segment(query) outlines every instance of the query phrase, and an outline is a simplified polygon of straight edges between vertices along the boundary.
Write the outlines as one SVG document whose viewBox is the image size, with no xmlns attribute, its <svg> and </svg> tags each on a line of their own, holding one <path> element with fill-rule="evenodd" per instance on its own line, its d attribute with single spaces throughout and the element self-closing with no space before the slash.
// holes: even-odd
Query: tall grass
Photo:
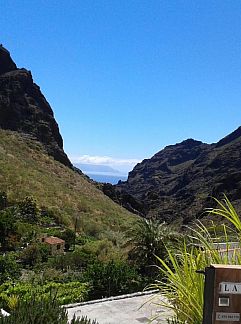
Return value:
<svg viewBox="0 0 241 324">
<path fill-rule="evenodd" d="M 115 232 L 123 232 L 134 225 L 138 217 L 132 214 L 120 206 L 116 204 L 82 176 L 47 155 L 41 143 L 22 136 L 16 132 L 6 131 L 0 129 L 0 171 L 1 191 L 6 192 L 10 201 L 21 201 L 27 196 L 33 196 L 40 206 L 48 209 L 58 218 L 59 222 L 73 227 L 77 218 L 82 226 L 79 230 L 85 232 L 85 227 L 91 222 L 98 236 L 111 230 Z"/>
<path fill-rule="evenodd" d="M 230 242 L 234 239 L 240 243 L 241 223 L 239 217 L 234 208 L 225 195 L 223 200 L 219 201 L 215 199 L 217 203 L 217 208 L 207 210 L 210 216 L 215 215 L 219 215 L 221 220 L 226 219 L 229 223 L 216 226 L 211 222 L 210 227 L 206 226 L 199 222 L 193 228 L 189 228 L 189 234 L 179 247 L 178 251 L 167 247 L 169 260 L 167 261 L 157 257 L 160 263 L 159 269 L 162 274 L 164 279 L 153 284 L 151 288 L 158 289 L 160 294 L 166 296 L 166 301 L 158 302 L 160 306 L 170 308 L 173 312 L 173 318 L 169 319 L 169 323 L 176 324 L 202 324 L 203 308 L 204 276 L 196 271 L 203 270 L 211 264 L 241 264 L 241 257 L 239 248 L 230 250 Z M 225 250 L 220 251 L 220 248 L 213 243 L 220 243 L 220 239 L 227 244 Z"/>
</svg>

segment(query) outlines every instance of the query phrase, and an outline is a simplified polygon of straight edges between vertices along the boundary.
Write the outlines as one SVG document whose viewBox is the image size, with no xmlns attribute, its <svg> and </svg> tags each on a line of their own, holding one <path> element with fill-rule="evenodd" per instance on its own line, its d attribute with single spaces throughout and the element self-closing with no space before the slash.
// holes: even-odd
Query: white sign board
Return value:
<svg viewBox="0 0 241 324">
<path fill-rule="evenodd" d="M 224 321 L 235 322 L 239 322 L 240 320 L 240 313 L 227 313 L 217 312 L 216 315 L 216 320 L 219 321 Z"/>
<path fill-rule="evenodd" d="M 221 282 L 219 287 L 220 293 L 225 294 L 241 294 L 241 283 L 224 282 Z"/>
</svg>

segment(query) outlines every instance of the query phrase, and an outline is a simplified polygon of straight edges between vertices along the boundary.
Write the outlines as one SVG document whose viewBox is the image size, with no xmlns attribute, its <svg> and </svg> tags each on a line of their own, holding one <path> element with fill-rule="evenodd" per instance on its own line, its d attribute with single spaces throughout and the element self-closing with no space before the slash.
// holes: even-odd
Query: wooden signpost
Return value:
<svg viewBox="0 0 241 324">
<path fill-rule="evenodd" d="M 217 265 L 213 264 L 205 269 L 205 279 L 204 302 L 203 320 L 203 324 L 222 324 L 241 323 L 241 266 L 237 265 Z"/>
</svg>

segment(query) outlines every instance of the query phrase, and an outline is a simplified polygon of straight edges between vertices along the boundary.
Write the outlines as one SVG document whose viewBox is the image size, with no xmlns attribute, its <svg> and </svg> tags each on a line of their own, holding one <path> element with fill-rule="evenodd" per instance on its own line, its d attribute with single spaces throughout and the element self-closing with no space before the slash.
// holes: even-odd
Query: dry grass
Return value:
<svg viewBox="0 0 241 324">
<path fill-rule="evenodd" d="M 80 226 L 88 223 L 98 227 L 101 232 L 110 229 L 116 231 L 122 231 L 130 226 L 138 218 L 113 202 L 84 178 L 84 177 L 71 170 L 47 155 L 41 144 L 28 138 L 22 137 L 19 133 L 0 130 L 0 177 L 1 191 L 6 191 L 10 200 L 18 200 L 22 199 L 26 196 L 33 196 L 37 201 L 40 206 L 44 206 L 52 210 L 67 224 L 73 224 L 77 216 L 80 222 Z"/>
</svg>

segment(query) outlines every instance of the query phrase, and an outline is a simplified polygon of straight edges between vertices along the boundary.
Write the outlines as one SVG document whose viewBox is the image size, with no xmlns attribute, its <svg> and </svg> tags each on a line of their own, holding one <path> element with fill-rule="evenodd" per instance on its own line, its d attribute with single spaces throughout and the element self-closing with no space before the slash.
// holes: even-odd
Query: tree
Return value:
<svg viewBox="0 0 241 324">
<path fill-rule="evenodd" d="M 22 252 L 20 256 L 21 259 L 24 264 L 29 266 L 32 267 L 37 264 L 41 262 L 45 262 L 48 260 L 49 252 L 48 246 L 45 244 L 39 244 L 35 243 L 35 244 L 30 245 L 25 249 Z"/>
<path fill-rule="evenodd" d="M 15 220 L 16 222 L 15 215 L 15 209 L 14 207 L 10 207 L 5 209 L 0 212 L 0 238 L 1 248 L 5 253 L 5 251 L 13 249 L 14 247 L 12 243 L 14 243 L 13 237 L 16 235 L 16 231 Z"/>
<path fill-rule="evenodd" d="M 39 233 L 40 233 L 40 227 L 39 229 L 38 225 L 32 224 L 30 224 L 26 222 L 17 221 L 16 224 L 16 233 L 18 234 L 20 243 L 21 243 L 21 246 L 26 246 L 30 243 L 34 242 L 37 238 Z"/>
<path fill-rule="evenodd" d="M 74 231 L 68 228 L 66 230 L 59 235 L 61 239 L 62 238 L 65 242 L 65 246 L 66 250 L 69 250 L 72 245 L 74 245 L 75 241 L 75 239 L 76 235 Z"/>
<path fill-rule="evenodd" d="M 25 197 L 24 200 L 19 203 L 19 210 L 21 219 L 29 223 L 37 223 L 39 219 L 39 214 L 40 212 L 36 202 L 32 197 Z"/>
<path fill-rule="evenodd" d="M 88 296 L 92 299 L 96 299 L 124 294 L 131 293 L 138 291 L 143 288 L 142 284 L 142 279 L 134 267 L 123 261 L 116 261 L 112 260 L 106 263 L 98 261 L 93 263 L 89 265 L 83 275 L 84 280 L 91 283 L 91 288 Z"/>
<path fill-rule="evenodd" d="M 8 280 L 17 278 L 19 277 L 21 273 L 20 268 L 15 259 L 16 259 L 14 255 L 11 253 L 6 254 L 8 255 L 0 255 L 0 284 L 1 284 Z"/>
<path fill-rule="evenodd" d="M 153 273 L 153 267 L 149 267 L 158 264 L 156 256 L 160 257 L 165 258 L 167 253 L 166 246 L 172 244 L 172 245 L 180 239 L 180 235 L 174 227 L 163 222 L 153 219 L 148 219 L 142 218 L 137 222 L 136 226 L 127 232 L 128 239 L 128 243 L 131 245 L 131 249 L 129 253 L 129 257 L 140 267 L 141 271 L 147 274 Z"/>
</svg>

